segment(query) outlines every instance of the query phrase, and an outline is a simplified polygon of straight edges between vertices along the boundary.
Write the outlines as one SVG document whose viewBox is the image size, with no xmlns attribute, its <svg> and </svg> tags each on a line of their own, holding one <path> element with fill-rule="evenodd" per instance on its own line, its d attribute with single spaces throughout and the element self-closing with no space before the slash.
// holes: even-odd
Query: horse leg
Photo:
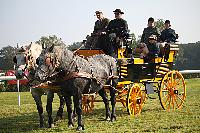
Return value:
<svg viewBox="0 0 200 133">
<path fill-rule="evenodd" d="M 46 110 L 48 114 L 48 127 L 50 128 L 54 127 L 52 115 L 52 104 L 54 96 L 54 93 L 50 91 L 48 91 L 47 94 L 47 101 Z"/>
<path fill-rule="evenodd" d="M 43 110 L 41 98 L 42 94 L 37 93 L 33 88 L 31 92 L 32 93 L 32 97 L 33 97 L 36 104 L 39 116 L 40 126 L 40 128 L 44 127 L 44 121 Z"/>
<path fill-rule="evenodd" d="M 98 92 L 100 96 L 101 96 L 105 105 L 106 111 L 106 120 L 108 120 L 109 121 L 111 117 L 111 115 L 109 105 L 109 101 L 107 97 L 106 93 L 104 89 L 100 89 L 102 90 L 98 90 L 100 91 Z"/>
<path fill-rule="evenodd" d="M 76 130 L 79 131 L 84 130 L 84 126 L 82 120 L 82 94 L 80 94 L 77 92 L 78 93 L 74 96 L 73 97 L 74 104 L 77 116 L 78 116 L 78 126 Z"/>
<path fill-rule="evenodd" d="M 111 98 L 110 99 L 112 107 L 111 120 L 111 121 L 115 121 L 116 119 L 115 104 L 116 106 L 116 94 L 115 96 L 116 91 L 115 88 L 111 88 L 110 90 L 110 94 Z"/>
<path fill-rule="evenodd" d="M 73 117 L 72 104 L 71 96 L 69 95 L 68 95 L 64 97 L 66 102 L 67 109 L 68 115 L 68 127 L 71 128 L 74 126 L 73 121 Z"/>
<path fill-rule="evenodd" d="M 57 113 L 55 120 L 54 119 L 55 122 L 59 120 L 63 119 L 63 113 L 64 105 L 64 101 L 65 101 L 63 96 L 59 93 L 57 93 L 59 97 L 60 101 L 60 105 L 58 110 Z"/>
</svg>

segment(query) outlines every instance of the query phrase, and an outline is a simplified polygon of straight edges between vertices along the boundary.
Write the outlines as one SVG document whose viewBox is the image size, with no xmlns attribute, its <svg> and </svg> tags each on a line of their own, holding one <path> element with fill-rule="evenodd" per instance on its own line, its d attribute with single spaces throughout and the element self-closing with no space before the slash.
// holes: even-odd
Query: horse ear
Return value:
<svg viewBox="0 0 200 133">
<path fill-rule="evenodd" d="M 52 44 L 48 50 L 50 52 L 52 52 L 54 48 L 54 44 Z"/>
</svg>

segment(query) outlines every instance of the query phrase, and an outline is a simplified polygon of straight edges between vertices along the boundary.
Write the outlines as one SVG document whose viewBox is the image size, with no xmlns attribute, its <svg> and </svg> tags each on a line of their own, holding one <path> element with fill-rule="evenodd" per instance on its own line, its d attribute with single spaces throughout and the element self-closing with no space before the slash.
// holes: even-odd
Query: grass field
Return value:
<svg viewBox="0 0 200 133">
<path fill-rule="evenodd" d="M 186 80 L 187 86 L 187 97 L 183 107 L 181 110 L 172 111 L 168 112 L 162 109 L 157 96 L 156 99 L 148 99 L 143 109 L 142 114 L 136 117 L 130 117 L 120 103 L 117 103 L 117 121 L 111 122 L 104 121 L 105 115 L 105 111 L 103 103 L 95 103 L 95 109 L 92 113 L 84 114 L 84 121 L 86 130 L 84 132 L 90 133 L 99 132 L 117 132 L 115 133 L 124 132 L 200 132 L 200 79 L 190 79 Z M 21 105 L 19 109 L 18 104 L 18 93 L 5 92 L 0 94 L 0 132 L 28 132 L 32 133 L 55 132 L 76 132 L 75 129 L 78 123 L 75 123 L 75 127 L 71 129 L 68 129 L 67 124 L 67 119 L 57 122 L 55 127 L 51 129 L 45 128 L 39 128 L 38 114 L 37 113 L 36 106 L 30 92 L 21 92 Z M 59 104 L 57 95 L 55 95 L 53 106 L 53 116 L 55 117 L 56 112 Z M 46 102 L 46 96 L 43 96 L 43 106 L 45 110 Z M 65 110 L 65 118 L 68 116 Z M 47 115 L 46 110 L 45 112 L 45 116 Z"/>
</svg>

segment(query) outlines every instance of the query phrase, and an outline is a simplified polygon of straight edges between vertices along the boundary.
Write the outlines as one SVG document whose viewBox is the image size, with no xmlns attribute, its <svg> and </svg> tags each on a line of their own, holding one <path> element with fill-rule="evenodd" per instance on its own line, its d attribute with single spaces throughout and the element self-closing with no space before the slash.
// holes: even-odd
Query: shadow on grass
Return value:
<svg viewBox="0 0 200 133">
<path fill-rule="evenodd" d="M 39 125 L 39 116 L 37 112 L 31 112 L 33 113 L 29 113 L 21 114 L 17 116 L 10 117 L 0 118 L 0 132 L 27 132 L 35 130 L 44 130 L 45 128 L 40 128 Z M 48 119 L 46 113 L 44 113 L 45 121 L 45 127 L 47 127 L 48 124 L 47 123 Z M 52 112 L 55 113 L 57 112 Z"/>
<path fill-rule="evenodd" d="M 0 119 L 0 131 L 3 132 L 30 132 L 34 130 L 43 132 L 42 131 L 42 130 L 46 131 L 46 128 L 40 128 L 39 127 L 39 117 L 37 112 L 33 112 L 29 113 L 21 114 L 17 116 L 16 116 L 1 118 Z M 94 109 L 92 112 L 83 114 L 83 119 L 84 121 L 97 122 L 105 121 L 106 115 L 105 108 L 101 108 L 97 109 Z M 64 121 L 60 121 L 55 123 L 58 127 L 51 130 L 58 130 L 59 128 L 59 126 L 64 125 L 64 128 L 67 128 L 67 113 L 68 112 L 64 111 Z M 128 114 L 124 111 L 116 109 L 116 115 L 120 117 L 127 116 Z M 44 113 L 45 119 L 45 127 L 47 127 L 48 124 L 47 121 L 48 120 L 46 112 Z M 53 111 L 53 118 L 55 118 L 56 111 Z M 77 120 L 73 123 L 76 125 L 77 125 Z"/>
</svg>

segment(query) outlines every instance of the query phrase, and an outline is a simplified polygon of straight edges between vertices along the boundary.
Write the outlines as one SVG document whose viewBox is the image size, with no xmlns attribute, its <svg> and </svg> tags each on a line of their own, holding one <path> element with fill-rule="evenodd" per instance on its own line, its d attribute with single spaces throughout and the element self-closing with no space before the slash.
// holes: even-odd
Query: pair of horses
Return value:
<svg viewBox="0 0 200 133">
<path fill-rule="evenodd" d="M 99 55 L 95 55 L 87 58 L 83 58 L 70 51 L 64 46 L 57 46 L 52 45 L 52 46 L 47 48 L 43 48 L 41 53 L 37 60 L 37 66 L 34 72 L 34 78 L 37 78 L 41 82 L 45 82 L 49 80 L 59 80 L 59 85 L 61 88 L 61 93 L 65 99 L 67 108 L 68 116 L 68 126 L 70 127 L 74 126 L 73 118 L 72 103 L 71 97 L 73 97 L 74 106 L 78 117 L 78 125 L 77 130 L 84 130 L 84 125 L 82 121 L 82 94 L 89 93 L 98 92 L 102 98 L 105 105 L 106 111 L 106 119 L 112 121 L 116 120 L 115 109 L 116 98 L 115 95 L 116 90 L 115 89 L 117 82 L 116 78 L 117 74 L 116 60 L 112 57 L 104 54 Z M 112 112 L 110 111 L 108 98 L 104 89 L 104 85 L 110 85 L 110 92 L 111 98 Z"/>
<path fill-rule="evenodd" d="M 21 78 L 24 76 L 26 76 L 29 81 L 29 85 L 32 84 L 38 83 L 38 81 L 36 81 L 35 76 L 34 76 L 37 65 L 36 64 L 36 60 L 39 56 L 40 55 L 42 50 L 42 46 L 38 44 L 35 44 L 31 43 L 27 48 L 27 50 L 23 49 L 19 49 L 17 54 L 16 55 L 13 59 L 13 60 L 16 65 L 15 70 L 15 74 L 17 78 Z M 48 127 L 52 127 L 54 126 L 52 116 L 52 104 L 54 96 L 54 91 L 48 89 L 38 88 L 32 88 L 31 86 L 31 91 L 32 97 L 33 97 L 36 104 L 39 116 L 40 126 L 40 127 L 44 127 L 44 123 L 43 108 L 42 103 L 41 96 L 45 94 L 47 95 L 47 102 L 46 109 L 48 116 Z M 60 100 L 60 104 L 59 108 L 57 112 L 57 115 L 55 120 L 58 120 L 63 118 L 64 99 L 62 96 L 60 91 L 59 89 L 56 93 L 58 94 Z M 27 76 L 24 74 L 25 70 L 29 70 L 27 71 L 29 72 Z"/>
</svg>

